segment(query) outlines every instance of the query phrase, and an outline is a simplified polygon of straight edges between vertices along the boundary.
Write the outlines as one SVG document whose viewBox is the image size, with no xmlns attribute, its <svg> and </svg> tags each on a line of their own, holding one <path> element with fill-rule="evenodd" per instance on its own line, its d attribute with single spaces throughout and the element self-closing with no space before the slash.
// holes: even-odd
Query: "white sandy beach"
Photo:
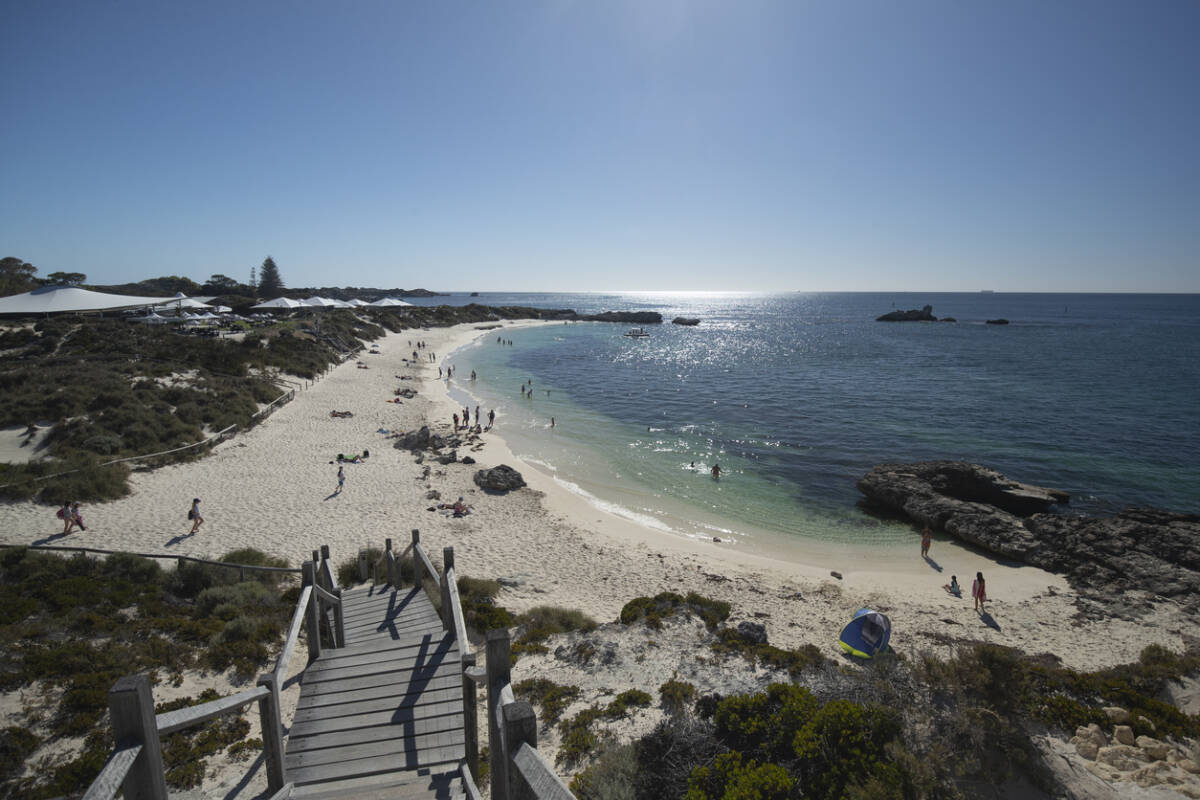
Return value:
<svg viewBox="0 0 1200 800">
<path fill-rule="evenodd" d="M 693 591 L 732 603 L 734 620 L 751 617 L 765 624 L 772 643 L 784 648 L 810 643 L 835 656 L 837 633 L 857 608 L 870 605 L 891 615 L 894 648 L 907 655 L 930 649 L 944 654 L 947 640 L 983 640 L 1014 646 L 1031 653 L 1051 652 L 1073 667 L 1094 668 L 1132 660 L 1150 642 L 1181 650 L 1185 620 L 1169 603 L 1141 621 L 1075 619 L 1074 593 L 1062 578 L 1033 568 L 1004 566 L 946 539 L 936 540 L 932 553 L 944 571 L 935 573 L 920 557 L 916 533 L 911 554 L 855 548 L 842 557 L 809 553 L 801 540 L 791 552 L 751 553 L 749 547 L 696 541 L 649 528 L 600 510 L 514 457 L 503 442 L 504 419 L 482 437 L 483 447 L 459 450 L 479 464 L 417 464 L 410 453 L 398 450 L 379 430 L 408 431 L 427 421 L 433 430 L 448 434 L 457 404 L 450 400 L 436 370 L 456 348 L 485 333 L 471 324 L 451 328 L 389 334 L 377 343 L 382 354 L 361 356 L 369 370 L 348 361 L 252 429 L 224 443 L 200 461 L 133 474 L 130 497 L 83 508 L 88 530 L 62 538 L 54 507 L 19 502 L 0 505 L 0 541 L 13 544 L 46 543 L 212 557 L 248 545 L 299 563 L 315 548 L 328 543 L 336 563 L 390 536 L 401 550 L 415 527 L 435 561 L 445 546 L 453 546 L 462 574 L 517 581 L 498 601 L 517 612 L 542 603 L 578 608 L 600 621 L 611 621 L 630 598 L 665 591 Z M 477 469 L 505 463 L 519 470 L 531 487 L 502 497 L 483 493 L 471 481 Z M 969 578 L 981 569 L 988 578 L 990 626 L 972 610 Z M 463 495 L 475 512 L 460 520 L 429 511 L 431 489 L 450 502 Z M 371 452 L 366 464 L 346 464 L 346 490 L 335 496 L 337 453 Z M 205 524 L 196 536 L 188 536 L 187 510 L 193 497 L 201 498 Z M 418 337 L 438 356 L 438 363 L 408 361 Z M 969 596 L 955 599 L 940 589 L 950 574 L 958 575 Z M 393 390 L 406 385 L 418 389 L 418 397 L 392 404 Z M 330 418 L 332 409 L 353 411 L 353 418 Z"/>
</svg>

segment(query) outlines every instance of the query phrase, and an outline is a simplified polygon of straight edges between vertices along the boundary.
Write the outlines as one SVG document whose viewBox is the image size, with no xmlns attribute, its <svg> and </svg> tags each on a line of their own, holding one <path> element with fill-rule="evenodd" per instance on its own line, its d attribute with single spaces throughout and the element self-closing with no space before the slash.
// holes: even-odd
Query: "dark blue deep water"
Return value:
<svg viewBox="0 0 1200 800">
<path fill-rule="evenodd" d="M 855 525 L 856 479 L 878 462 L 949 458 L 985 463 L 1016 479 L 1068 490 L 1077 508 L 1102 512 L 1137 503 L 1200 513 L 1200 295 L 924 294 L 485 294 L 430 299 L 421 304 L 525 305 L 581 311 L 654 310 L 665 317 L 700 316 L 700 327 L 654 326 L 648 339 L 625 338 L 626 325 L 586 322 L 506 331 L 516 346 L 498 346 L 493 335 L 453 356 L 459 378 L 476 368 L 479 381 L 456 381 L 455 391 L 498 412 L 512 447 L 575 488 L 640 514 L 690 518 L 687 532 L 708 533 L 746 524 L 785 533 L 806 531 L 805 517 Z M 927 304 L 957 323 L 880 323 L 876 315 Z M 730 475 L 715 485 L 704 470 L 717 460 Z M 522 398 L 518 387 L 532 379 L 534 399 Z M 983 324 L 1000 316 L 1012 321 L 1007 327 Z"/>
</svg>

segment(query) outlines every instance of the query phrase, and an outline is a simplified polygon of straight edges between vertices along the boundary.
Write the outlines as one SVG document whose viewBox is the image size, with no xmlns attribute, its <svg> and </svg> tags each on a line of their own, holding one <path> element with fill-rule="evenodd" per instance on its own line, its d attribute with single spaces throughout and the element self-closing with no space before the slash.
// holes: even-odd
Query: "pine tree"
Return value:
<svg viewBox="0 0 1200 800">
<path fill-rule="evenodd" d="M 272 299 L 278 296 L 284 287 L 277 267 L 272 257 L 268 256 L 263 262 L 260 274 L 259 293 L 263 298 Z"/>
</svg>

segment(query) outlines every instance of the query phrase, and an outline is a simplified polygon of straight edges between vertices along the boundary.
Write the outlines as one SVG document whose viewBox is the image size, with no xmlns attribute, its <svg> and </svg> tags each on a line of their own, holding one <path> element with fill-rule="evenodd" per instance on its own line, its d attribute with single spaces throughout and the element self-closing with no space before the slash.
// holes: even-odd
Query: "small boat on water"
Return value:
<svg viewBox="0 0 1200 800">
<path fill-rule="evenodd" d="M 633 328 L 623 334 L 625 337 L 636 338 L 649 338 L 650 334 L 643 328 L 637 327 L 639 328 Z"/>
</svg>

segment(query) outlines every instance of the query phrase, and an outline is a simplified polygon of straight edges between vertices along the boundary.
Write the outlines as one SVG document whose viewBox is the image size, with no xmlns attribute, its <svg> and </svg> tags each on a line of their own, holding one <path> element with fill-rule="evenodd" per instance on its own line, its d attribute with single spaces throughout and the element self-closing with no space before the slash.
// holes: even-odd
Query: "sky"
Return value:
<svg viewBox="0 0 1200 800">
<path fill-rule="evenodd" d="M 271 254 L 286 286 L 420 287 L 446 291 L 794 290 L 813 291 L 1200 291 L 1200 4 L 1191 0 L 1003 0 L 805 2 L 801 0 L 426 0 L 176 2 L 14 0 L 0 4 L 0 249 L 49 272 L 83 272 L 94 285 L 180 274 L 200 282 L 217 273 L 243 280 Z"/>
</svg>

